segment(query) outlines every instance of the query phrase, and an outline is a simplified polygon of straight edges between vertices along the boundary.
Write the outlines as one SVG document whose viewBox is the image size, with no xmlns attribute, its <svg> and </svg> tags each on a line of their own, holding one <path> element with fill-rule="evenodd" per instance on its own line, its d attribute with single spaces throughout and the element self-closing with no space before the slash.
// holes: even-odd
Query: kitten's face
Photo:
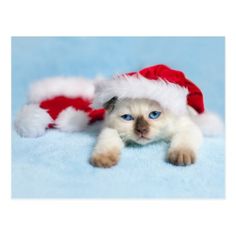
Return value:
<svg viewBox="0 0 236 236">
<path fill-rule="evenodd" d="M 146 144 L 158 139 L 163 131 L 166 116 L 164 111 L 158 103 L 154 101 L 146 99 L 125 99 L 117 101 L 113 106 L 113 109 L 107 113 L 106 121 L 107 125 L 117 130 L 121 137 L 125 142 L 131 141 L 140 144 Z"/>
</svg>

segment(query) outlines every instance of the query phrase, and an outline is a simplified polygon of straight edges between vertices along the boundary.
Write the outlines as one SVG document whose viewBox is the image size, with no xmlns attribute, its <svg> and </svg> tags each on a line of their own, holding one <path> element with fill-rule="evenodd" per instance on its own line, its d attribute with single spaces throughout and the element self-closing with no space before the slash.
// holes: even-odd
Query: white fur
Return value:
<svg viewBox="0 0 236 236">
<path fill-rule="evenodd" d="M 193 115 L 191 117 L 194 122 L 199 126 L 205 136 L 216 136 L 222 134 L 224 130 L 224 126 L 222 121 L 218 115 L 214 113 L 210 112 L 204 112 L 203 114 L 199 114 Z"/>
<path fill-rule="evenodd" d="M 25 105 L 17 115 L 15 122 L 15 128 L 19 135 L 23 136 L 24 137 L 36 137 L 40 136 L 44 134 L 46 129 L 51 122 L 52 122 L 52 118 L 50 116 L 45 110 L 40 108 L 38 105 L 34 104 L 29 104 L 31 105 Z"/>
<path fill-rule="evenodd" d="M 102 107 L 104 103 L 111 99 L 112 97 L 116 96 L 120 99 L 127 98 L 147 98 L 151 100 L 158 101 L 162 107 L 178 115 L 187 114 L 187 105 L 186 97 L 188 93 L 187 89 L 175 84 L 166 82 L 162 80 L 149 80 L 141 76 L 137 77 L 127 76 L 123 76 L 109 80 L 101 81 L 96 83 L 95 96 L 93 103 L 93 107 Z"/>
<path fill-rule="evenodd" d="M 84 79 L 83 78 L 69 77 L 68 78 L 64 77 L 55 77 L 51 78 L 47 78 L 39 81 L 34 82 L 31 86 L 29 91 L 28 98 L 29 102 L 34 103 L 38 103 L 44 100 L 52 98 L 56 96 L 61 96 L 76 97 L 80 96 L 85 98 L 92 99 L 94 95 L 95 86 L 93 81 Z"/>
<path fill-rule="evenodd" d="M 55 121 L 56 128 L 60 129 L 61 131 L 68 132 L 75 132 L 84 130 L 87 126 L 89 122 L 89 118 L 86 112 L 78 110 L 77 111 L 72 107 L 68 107 L 63 111 L 61 112 Z"/>
<path fill-rule="evenodd" d="M 170 145 L 170 151 L 172 150 L 183 149 L 181 148 L 187 149 L 185 148 L 192 150 L 196 155 L 202 141 L 202 133 L 198 126 L 193 122 L 189 116 L 184 116 L 179 118 L 178 118 L 174 121 L 174 125 L 172 125 L 172 135 L 170 139 L 171 144 Z"/>
<path fill-rule="evenodd" d="M 106 152 L 114 150 L 118 150 L 121 151 L 122 147 L 123 149 L 124 144 L 119 135 L 116 129 L 105 127 L 98 136 L 96 145 L 93 152 L 93 155 L 106 153 Z"/>
</svg>

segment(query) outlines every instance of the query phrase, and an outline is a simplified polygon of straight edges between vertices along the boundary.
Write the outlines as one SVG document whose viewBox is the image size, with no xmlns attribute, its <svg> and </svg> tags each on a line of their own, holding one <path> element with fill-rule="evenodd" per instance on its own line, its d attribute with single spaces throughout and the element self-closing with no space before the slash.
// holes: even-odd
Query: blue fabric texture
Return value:
<svg viewBox="0 0 236 236">
<path fill-rule="evenodd" d="M 126 147 L 122 152 L 122 156 L 118 165 L 109 169 L 94 168 L 88 162 L 98 134 L 98 123 L 86 131 L 79 133 L 63 133 L 56 130 L 48 130 L 44 136 L 35 139 L 31 138 L 21 138 L 12 128 L 12 198 L 19 198 L 225 198 L 225 167 L 224 150 L 225 146 L 224 137 L 205 138 L 199 153 L 197 164 L 186 167 L 177 167 L 165 162 L 165 156 L 169 145 L 163 142 L 140 147 L 136 146 Z M 185 75 L 200 87 L 204 94 L 206 108 L 211 111 L 216 111 L 224 120 L 224 37 L 218 37 L 65 37 L 13 37 L 12 42 L 12 117 L 13 121 L 16 114 L 26 102 L 26 96 L 28 88 L 31 83 L 44 77 L 55 76 L 84 76 L 91 80 L 98 74 L 107 76 L 139 70 L 145 67 L 156 64 L 165 64 L 175 69 L 184 71 Z"/>
</svg>

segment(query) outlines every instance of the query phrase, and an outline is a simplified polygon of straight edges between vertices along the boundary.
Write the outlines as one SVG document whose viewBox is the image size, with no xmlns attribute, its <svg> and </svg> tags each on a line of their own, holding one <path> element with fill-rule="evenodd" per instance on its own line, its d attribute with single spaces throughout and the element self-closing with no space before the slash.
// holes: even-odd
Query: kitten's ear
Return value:
<svg viewBox="0 0 236 236">
<path fill-rule="evenodd" d="M 114 109 L 115 105 L 116 101 L 117 103 L 118 97 L 116 96 L 110 99 L 110 100 L 103 104 L 104 109 L 110 112 Z"/>
</svg>

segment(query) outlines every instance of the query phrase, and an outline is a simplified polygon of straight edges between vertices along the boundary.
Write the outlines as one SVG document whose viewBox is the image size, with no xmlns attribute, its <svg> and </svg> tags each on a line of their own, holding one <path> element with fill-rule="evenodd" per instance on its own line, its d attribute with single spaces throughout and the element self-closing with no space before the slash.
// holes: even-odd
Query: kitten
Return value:
<svg viewBox="0 0 236 236">
<path fill-rule="evenodd" d="M 128 98 L 119 100 L 115 97 L 104 105 L 106 111 L 106 115 L 103 129 L 98 137 L 96 145 L 92 154 L 91 164 L 98 167 L 110 167 L 117 164 L 120 158 L 121 151 L 125 144 L 132 142 L 142 145 L 161 140 L 170 141 L 170 146 L 168 151 L 167 160 L 171 163 L 177 165 L 189 165 L 195 163 L 197 152 L 202 140 L 202 133 L 198 126 L 192 121 L 190 115 L 182 116 L 179 117 L 162 108 L 158 102 L 147 99 L 130 99 Z"/>
</svg>

